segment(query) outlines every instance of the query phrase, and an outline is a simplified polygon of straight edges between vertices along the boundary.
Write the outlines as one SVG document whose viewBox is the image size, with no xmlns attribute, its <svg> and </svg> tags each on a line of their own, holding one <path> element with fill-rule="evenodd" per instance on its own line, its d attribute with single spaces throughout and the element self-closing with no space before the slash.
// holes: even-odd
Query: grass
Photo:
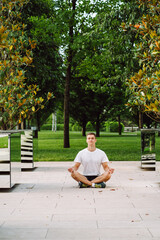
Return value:
<svg viewBox="0 0 160 240">
<path fill-rule="evenodd" d="M 82 136 L 80 132 L 70 132 L 70 148 L 63 148 L 63 132 L 59 131 L 55 132 L 49 131 L 40 131 L 38 139 L 38 153 L 35 160 L 38 161 L 73 161 L 76 155 L 79 151 L 87 146 L 86 142 L 86 138 Z M 120 136 L 116 133 L 101 133 L 101 137 L 97 138 L 97 142 L 96 146 L 106 152 L 107 155 L 110 161 L 139 161 L 141 157 L 141 143 L 140 134 L 130 133 L 124 133 Z M 160 138 L 156 137 L 157 160 L 160 160 L 159 154 L 160 152 L 158 148 L 160 145 Z"/>
<path fill-rule="evenodd" d="M 8 136 L 4 136 L 6 137 L 0 137 L 0 148 L 8 148 Z"/>
<path fill-rule="evenodd" d="M 82 137 L 81 132 L 70 132 L 70 148 L 63 148 L 63 132 L 61 131 L 54 132 L 50 131 L 41 131 L 37 134 L 39 135 L 38 140 L 34 138 L 34 161 L 73 161 L 77 153 L 82 149 L 87 147 L 86 141 L 86 137 Z M 116 133 L 105 133 L 101 133 L 101 137 L 97 138 L 96 146 L 106 152 L 107 155 L 110 161 L 140 161 L 141 157 L 141 144 L 140 133 L 137 134 L 133 133 L 124 133 L 120 136 Z M 12 161 L 20 161 L 20 139 L 16 134 L 14 138 L 12 135 L 11 142 L 11 148 L 12 150 L 11 155 Z M 156 160 L 160 160 L 160 137 L 156 137 Z M 0 148 L 8 147 L 8 137 L 0 138 Z M 18 147 L 19 150 L 17 150 L 17 145 Z"/>
</svg>

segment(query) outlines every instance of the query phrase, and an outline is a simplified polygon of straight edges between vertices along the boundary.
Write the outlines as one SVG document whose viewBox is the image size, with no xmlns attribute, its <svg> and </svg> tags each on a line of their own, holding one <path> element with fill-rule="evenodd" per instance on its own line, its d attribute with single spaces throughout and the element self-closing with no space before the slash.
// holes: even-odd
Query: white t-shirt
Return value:
<svg viewBox="0 0 160 240">
<path fill-rule="evenodd" d="M 96 148 L 96 150 L 92 152 L 86 148 L 82 150 L 81 150 L 77 155 L 74 161 L 75 162 L 81 163 L 84 168 L 83 173 L 83 175 L 88 176 L 96 175 L 100 175 L 100 172 L 101 164 L 105 162 L 109 162 L 108 158 L 104 151 L 100 150 L 101 149 Z"/>
</svg>

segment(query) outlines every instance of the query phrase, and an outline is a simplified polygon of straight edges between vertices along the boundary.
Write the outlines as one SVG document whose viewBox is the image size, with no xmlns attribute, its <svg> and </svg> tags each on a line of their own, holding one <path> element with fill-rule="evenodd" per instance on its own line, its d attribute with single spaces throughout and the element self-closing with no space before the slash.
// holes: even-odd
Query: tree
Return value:
<svg viewBox="0 0 160 240">
<path fill-rule="evenodd" d="M 132 20 L 139 15 L 139 8 L 135 6 L 136 0 L 128 1 L 109 0 L 105 1 L 100 0 L 96 1 L 88 1 L 84 0 L 77 3 L 76 5 L 76 1 L 63 1 L 57 0 L 56 4 L 57 10 L 57 29 L 61 29 L 62 42 L 64 63 L 66 67 L 66 77 L 64 109 L 66 122 L 64 133 L 64 137 L 65 147 L 69 147 L 69 126 L 69 113 L 69 102 L 71 101 L 70 90 L 70 85 L 74 86 L 74 81 L 79 81 L 81 82 L 80 86 L 84 85 L 86 90 L 94 91 L 97 95 L 103 93 L 108 92 L 110 88 L 110 83 L 116 88 L 121 80 L 121 89 L 123 89 L 125 79 L 135 67 L 134 60 L 132 61 L 133 52 L 130 50 L 135 44 L 136 33 L 124 36 L 122 32 L 121 22 L 132 19 Z M 112 105 L 114 109 L 114 99 L 109 98 Z M 136 13 L 133 13 L 136 8 Z"/>
<path fill-rule="evenodd" d="M 74 89 L 73 91 L 73 86 L 71 86 L 70 107 L 70 115 L 73 119 L 77 121 L 80 127 L 81 126 L 82 128 L 82 136 L 85 136 L 86 134 L 86 126 L 90 118 L 91 112 L 90 114 L 91 108 L 92 96 L 90 91 L 85 91 L 78 83 L 78 81 L 77 80 L 75 85 L 74 83 Z"/>
<path fill-rule="evenodd" d="M 44 102 L 44 98 L 35 96 L 39 90 L 38 86 L 34 84 L 28 86 L 25 81 L 25 73 L 26 67 L 32 63 L 32 51 L 35 47 L 35 42 L 28 39 L 25 33 L 25 25 L 21 21 L 21 11 L 23 6 L 26 2 L 25 0 L 17 1 L 6 1 L 2 0 L 2 4 L 0 6 L 0 21 L 1 25 L 0 30 L 0 46 L 1 50 L 0 73 L 0 83 L 1 87 L 0 92 L 0 101 L 2 124 L 2 129 L 10 129 L 14 127 L 17 123 L 21 123 L 23 119 L 30 118 L 40 106 L 43 108 L 42 102 Z M 48 99 L 51 95 L 49 92 Z"/>
<path fill-rule="evenodd" d="M 126 89 L 125 80 L 133 70 L 137 68 L 138 65 L 133 58 L 132 60 L 133 54 L 132 50 L 136 40 L 136 33 L 131 32 L 124 35 L 121 26 L 122 21 L 127 20 L 128 22 L 139 16 L 139 12 L 138 6 L 134 6 L 136 1 L 132 1 L 128 3 L 124 2 L 115 1 L 110 3 L 111 8 L 106 8 L 106 11 L 99 14 L 91 21 L 90 27 L 83 25 L 83 34 L 79 34 L 75 40 L 77 53 L 73 60 L 74 69 L 73 74 L 74 83 L 75 82 L 79 81 L 79 86 L 78 93 L 73 84 L 73 91 L 76 91 L 77 96 L 83 91 L 94 92 L 90 106 L 93 110 L 87 111 L 91 114 L 89 118 L 93 123 L 96 123 L 96 128 L 97 136 L 99 136 L 100 123 L 104 123 L 105 117 L 111 116 L 115 118 L 118 117 L 120 127 L 120 116 L 125 113 L 126 109 L 125 103 L 127 102 Z M 79 107 L 77 104 L 80 116 L 82 96 L 81 93 Z M 70 111 L 75 115 L 76 111 Z M 85 108 L 85 104 L 83 104 L 83 109 Z M 74 105 L 73 109 L 77 108 Z M 121 134 L 120 129 L 119 132 Z"/>
<path fill-rule="evenodd" d="M 160 4 L 158 0 L 139 0 L 140 7 L 146 9 L 146 13 L 142 17 L 139 22 L 131 26 L 141 37 L 140 42 L 136 46 L 136 52 L 137 62 L 139 59 L 140 70 L 128 79 L 128 85 L 131 93 L 130 98 L 128 102 L 129 107 L 133 108 L 138 107 L 140 111 L 144 112 L 153 119 L 159 121 L 160 119 L 160 83 L 159 85 L 160 79 L 160 30 L 159 26 L 160 18 Z"/>
<path fill-rule="evenodd" d="M 73 34 L 75 23 L 75 14 L 76 4 L 76 0 L 72 0 L 70 6 L 70 15 L 71 13 L 69 20 L 69 39 L 67 53 L 67 62 L 66 75 L 65 82 L 64 101 L 64 148 L 68 148 L 70 147 L 69 138 L 69 110 L 70 92 L 70 83 L 72 75 L 71 70 L 72 66 L 73 52 L 72 48 L 73 42 L 74 41 L 73 38 L 74 38 Z"/>
<path fill-rule="evenodd" d="M 55 97 L 53 100 L 46 103 L 43 109 L 37 112 L 35 118 L 36 124 L 38 128 L 43 124 L 50 114 L 54 112 L 58 104 L 62 101 L 63 81 L 63 72 L 62 65 L 63 61 L 59 53 L 59 36 L 56 32 L 56 27 L 54 14 L 55 8 L 54 4 L 52 0 L 30 0 L 27 5 L 23 9 L 22 13 L 23 21 L 27 26 L 27 35 L 31 38 L 36 42 L 36 46 L 33 51 L 33 62 L 32 66 L 28 67 L 26 74 L 27 79 L 27 83 L 31 83 L 38 84 L 40 89 L 37 96 L 47 96 L 48 91 L 53 92 Z"/>
<path fill-rule="evenodd" d="M 107 95 L 107 91 L 106 93 L 102 93 L 100 94 L 96 93 L 90 89 L 85 89 L 85 85 L 81 85 L 81 81 L 77 78 L 77 80 L 75 77 L 73 84 L 71 84 L 70 108 L 71 110 L 70 114 L 72 118 L 78 122 L 79 126 L 83 127 L 82 128 L 82 135 L 85 136 L 86 134 L 86 126 L 89 121 L 95 126 L 96 134 L 98 138 L 100 135 L 100 126 L 105 119 L 106 115 L 106 113 L 104 110 L 104 105 L 108 96 Z"/>
<path fill-rule="evenodd" d="M 78 55 L 81 55 L 81 49 L 79 49 L 79 42 L 81 45 L 81 37 L 87 33 L 87 30 L 91 31 L 95 24 L 94 19 L 96 15 L 106 11 L 110 11 L 112 7 L 111 3 L 116 3 L 116 0 L 111 1 L 111 0 L 106 1 L 98 0 L 91 1 L 85 0 L 79 1 L 77 5 L 77 0 L 68 1 L 58 0 L 56 1 L 57 23 L 57 29 L 61 30 L 62 45 L 63 51 L 64 63 L 66 67 L 65 82 L 64 107 L 64 136 L 64 147 L 69 147 L 69 119 L 70 85 L 73 77 L 74 72 L 75 68 L 75 62 L 79 63 L 78 62 Z"/>
</svg>

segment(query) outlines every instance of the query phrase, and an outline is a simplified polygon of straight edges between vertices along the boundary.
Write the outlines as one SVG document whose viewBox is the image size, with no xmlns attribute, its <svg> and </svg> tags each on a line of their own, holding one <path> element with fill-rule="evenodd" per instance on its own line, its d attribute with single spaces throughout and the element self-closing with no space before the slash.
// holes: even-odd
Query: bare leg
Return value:
<svg viewBox="0 0 160 240">
<path fill-rule="evenodd" d="M 90 181 L 84 176 L 78 172 L 77 171 L 73 171 L 71 174 L 72 178 L 78 182 L 79 182 L 79 181 L 84 183 L 90 186 L 92 185 L 91 181 Z"/>
<path fill-rule="evenodd" d="M 111 173 L 109 172 L 104 172 L 103 174 L 97 177 L 91 181 L 91 183 L 95 183 L 106 182 L 111 178 Z"/>
</svg>

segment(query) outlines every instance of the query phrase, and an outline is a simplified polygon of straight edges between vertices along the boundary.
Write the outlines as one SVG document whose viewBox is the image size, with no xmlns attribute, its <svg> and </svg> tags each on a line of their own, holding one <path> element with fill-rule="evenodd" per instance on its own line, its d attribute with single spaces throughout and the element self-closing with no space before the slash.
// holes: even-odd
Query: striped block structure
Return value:
<svg viewBox="0 0 160 240">
<path fill-rule="evenodd" d="M 21 136 L 21 171 L 25 171 L 26 169 L 26 171 L 34 169 L 33 152 L 33 131 L 31 130 L 25 130 L 23 135 L 22 133 Z"/>
<path fill-rule="evenodd" d="M 145 154 L 147 155 L 142 155 L 141 158 L 141 167 L 144 168 L 149 168 L 155 170 L 156 168 L 156 154 Z"/>
<path fill-rule="evenodd" d="M 141 132 L 141 151 L 142 149 L 141 158 L 141 168 L 147 169 L 156 170 L 156 159 L 155 142 L 155 130 L 153 129 L 142 129 Z"/>
<path fill-rule="evenodd" d="M 4 144 L 0 145 L 0 189 L 9 189 L 13 187 L 14 185 L 13 180 L 14 182 L 14 178 L 12 172 L 11 155 L 11 136 L 9 133 L 5 134 L 0 133 L 0 137 L 1 143 L 5 140 L 6 143 L 6 141 L 8 142 L 6 147 L 5 147 L 2 145 Z"/>
</svg>

